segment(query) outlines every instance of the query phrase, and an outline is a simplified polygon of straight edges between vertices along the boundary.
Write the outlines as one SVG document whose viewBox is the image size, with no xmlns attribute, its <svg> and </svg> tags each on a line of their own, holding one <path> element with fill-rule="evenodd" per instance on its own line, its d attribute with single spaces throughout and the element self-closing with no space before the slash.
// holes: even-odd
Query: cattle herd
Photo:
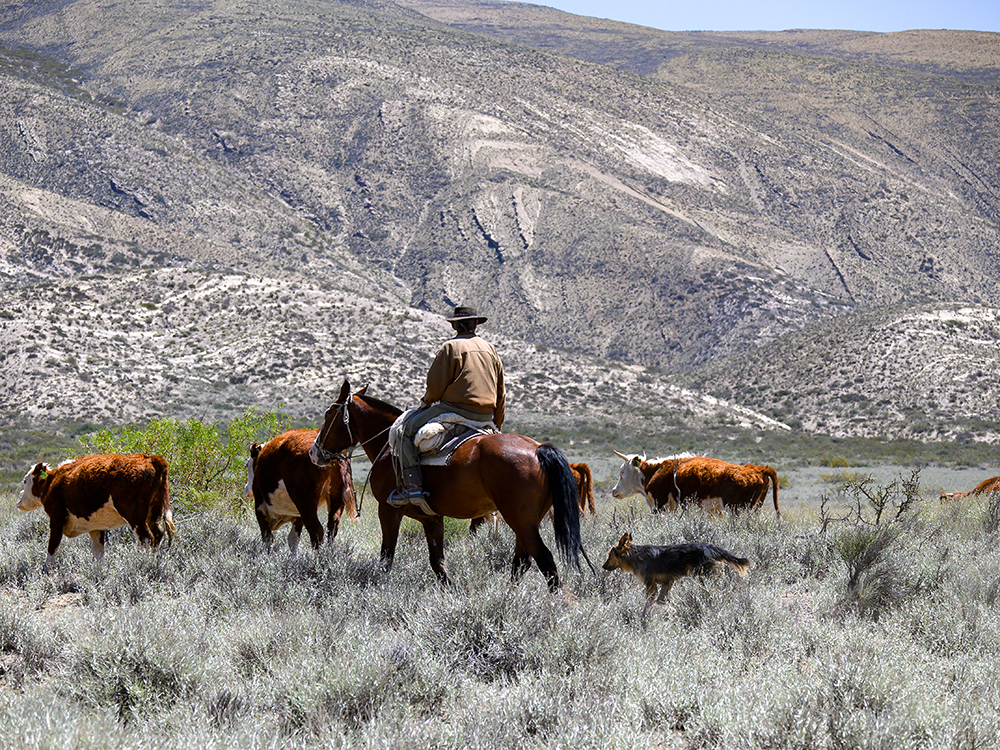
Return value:
<svg viewBox="0 0 1000 750">
<path fill-rule="evenodd" d="M 81 455 L 54 468 L 39 462 L 26 474 L 18 508 L 26 512 L 43 507 L 50 519 L 48 553 L 43 571 L 47 572 L 62 538 L 90 533 L 95 559 L 102 559 L 107 530 L 129 525 L 139 543 L 154 549 L 166 535 L 169 543 L 175 535 L 169 497 L 167 461 L 158 455 Z M 319 431 L 296 428 L 250 448 L 245 496 L 252 497 L 263 543 L 270 550 L 274 531 L 289 523 L 288 548 L 294 553 L 304 527 L 314 548 L 336 536 L 344 509 L 352 519 L 357 513 L 350 460 L 346 453 L 327 468 L 315 466 L 308 453 Z M 776 516 L 780 518 L 777 472 L 771 466 L 739 465 L 701 456 L 685 455 L 655 459 L 615 452 L 624 460 L 611 495 L 620 499 L 635 494 L 643 495 L 652 511 L 675 510 L 680 504 L 696 502 L 708 513 L 761 509 L 770 488 Z M 596 513 L 591 472 L 586 463 L 571 464 L 577 484 L 580 513 Z M 984 481 L 968 493 L 942 493 L 941 500 L 1000 491 L 1000 476 Z M 324 507 L 328 510 L 326 533 L 317 515 Z M 488 518 L 472 519 L 472 530 Z"/>
</svg>

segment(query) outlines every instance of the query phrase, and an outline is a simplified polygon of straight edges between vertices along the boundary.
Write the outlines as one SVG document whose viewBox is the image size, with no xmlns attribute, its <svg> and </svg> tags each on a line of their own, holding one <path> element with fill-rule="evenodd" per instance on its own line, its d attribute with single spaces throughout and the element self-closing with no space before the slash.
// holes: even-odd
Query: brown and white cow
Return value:
<svg viewBox="0 0 1000 750">
<path fill-rule="evenodd" d="M 780 519 L 778 500 L 778 478 L 775 470 L 771 466 L 739 465 L 701 456 L 687 456 L 649 460 L 643 456 L 615 453 L 624 460 L 617 483 L 611 493 L 618 499 L 639 493 L 644 495 L 653 513 L 665 507 L 674 510 L 679 503 L 697 500 L 707 512 L 718 512 L 727 507 L 735 511 L 747 508 L 756 510 L 762 506 L 770 483 L 773 490 L 773 501 L 776 514 Z"/>
<path fill-rule="evenodd" d="M 254 497 L 255 511 L 264 544 L 271 550 L 274 531 L 287 523 L 293 523 L 287 539 L 292 554 L 296 552 L 303 525 L 308 531 L 313 548 L 319 548 L 324 538 L 324 530 L 318 515 L 321 508 L 328 508 L 327 528 L 330 541 L 337 535 L 342 512 L 346 508 L 351 519 L 358 517 L 349 461 L 346 456 L 325 468 L 318 467 L 310 459 L 308 453 L 319 430 L 293 429 L 273 438 L 262 445 L 251 444 L 246 495 Z"/>
<path fill-rule="evenodd" d="M 962 492 L 942 493 L 938 499 L 943 502 L 948 500 L 959 499 L 964 497 L 988 493 L 1000 493 L 1000 476 L 985 480 L 979 484 L 969 492 Z"/>
<path fill-rule="evenodd" d="M 161 456 L 142 454 L 126 455 L 95 455 L 81 456 L 53 468 L 39 462 L 25 475 L 22 495 L 16 507 L 28 512 L 43 506 L 50 519 L 49 552 L 42 572 L 47 572 L 63 536 L 72 537 L 89 532 L 95 557 L 99 562 L 103 556 L 107 530 L 129 525 L 140 543 L 154 549 L 166 534 L 170 542 L 175 536 L 169 497 L 167 461 Z"/>
</svg>

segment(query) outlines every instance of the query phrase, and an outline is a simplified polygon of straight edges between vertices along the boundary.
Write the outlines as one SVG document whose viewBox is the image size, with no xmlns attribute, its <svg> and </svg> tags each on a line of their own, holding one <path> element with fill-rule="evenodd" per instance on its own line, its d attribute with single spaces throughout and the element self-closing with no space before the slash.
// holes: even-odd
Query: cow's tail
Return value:
<svg viewBox="0 0 1000 750">
<path fill-rule="evenodd" d="M 168 547 L 171 546 L 176 536 L 176 529 L 172 517 L 172 511 L 169 505 L 165 509 L 163 519 L 164 530 L 167 537 L 167 543 Z"/>
<path fill-rule="evenodd" d="M 776 517 L 780 519 L 781 517 L 778 499 L 778 478 L 776 470 L 769 466 L 763 466 L 761 468 L 764 474 L 770 479 L 772 486 L 773 501 Z"/>
<path fill-rule="evenodd" d="M 536 450 L 536 456 L 547 478 L 552 498 L 554 536 L 558 550 L 566 562 L 579 569 L 579 555 L 582 550 L 580 526 L 580 513 L 577 498 L 577 484 L 565 455 L 551 443 L 543 443 Z"/>
<path fill-rule="evenodd" d="M 156 456 L 154 460 L 154 486 L 150 498 L 147 516 L 147 525 L 152 535 L 154 548 L 159 544 L 165 534 L 167 537 L 167 543 L 169 547 L 176 536 L 176 529 L 173 522 L 169 496 L 168 464 L 162 457 Z"/>
<path fill-rule="evenodd" d="M 357 503 L 355 490 L 353 482 L 352 467 L 349 459 L 345 461 L 338 461 L 339 470 L 341 475 L 342 499 L 343 507 L 347 511 L 349 519 L 357 519 L 359 516 L 359 511 Z"/>
<path fill-rule="evenodd" d="M 580 463 L 578 464 L 572 464 L 571 467 L 578 481 L 578 501 L 581 514 L 585 514 L 589 508 L 590 515 L 597 516 L 594 497 L 592 473 L 589 467 L 586 463 Z"/>
</svg>

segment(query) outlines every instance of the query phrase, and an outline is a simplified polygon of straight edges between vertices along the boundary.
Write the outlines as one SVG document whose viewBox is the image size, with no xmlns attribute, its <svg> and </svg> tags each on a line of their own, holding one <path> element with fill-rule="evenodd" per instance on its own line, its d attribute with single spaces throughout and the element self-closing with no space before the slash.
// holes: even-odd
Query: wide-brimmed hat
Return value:
<svg viewBox="0 0 1000 750">
<path fill-rule="evenodd" d="M 488 319 L 484 316 L 480 316 L 475 308 L 463 306 L 458 306 L 454 308 L 454 313 L 452 317 L 445 319 L 451 323 L 462 321 L 472 321 L 478 323 L 483 323 Z"/>
</svg>

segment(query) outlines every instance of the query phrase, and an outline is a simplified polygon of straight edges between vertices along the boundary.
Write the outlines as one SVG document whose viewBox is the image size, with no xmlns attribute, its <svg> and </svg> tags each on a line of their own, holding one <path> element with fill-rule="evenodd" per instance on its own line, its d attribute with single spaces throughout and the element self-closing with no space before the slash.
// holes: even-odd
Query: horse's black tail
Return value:
<svg viewBox="0 0 1000 750">
<path fill-rule="evenodd" d="M 580 527 L 580 513 L 577 500 L 577 484 L 564 454 L 551 443 L 540 444 L 536 451 L 536 457 L 546 474 L 552 496 L 553 522 L 556 545 L 564 560 L 579 569 L 579 554 L 582 549 Z"/>
</svg>

